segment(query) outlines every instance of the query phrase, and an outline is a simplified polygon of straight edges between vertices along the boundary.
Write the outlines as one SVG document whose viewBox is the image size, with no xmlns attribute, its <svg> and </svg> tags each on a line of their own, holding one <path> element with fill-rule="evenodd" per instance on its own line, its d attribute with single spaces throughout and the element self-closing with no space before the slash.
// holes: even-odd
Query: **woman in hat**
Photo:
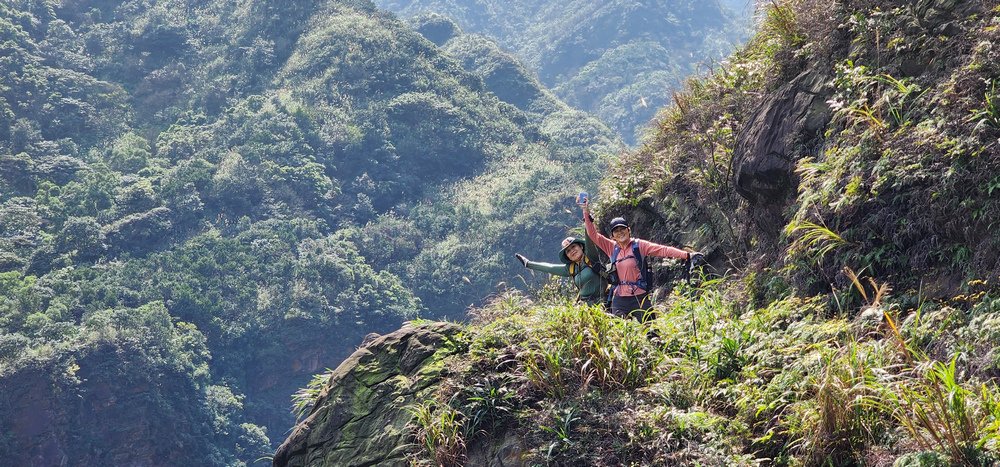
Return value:
<svg viewBox="0 0 1000 467">
<path fill-rule="evenodd" d="M 651 304 L 647 298 L 652 279 L 646 266 L 648 257 L 667 257 L 690 261 L 700 261 L 704 256 L 697 252 L 690 252 L 676 248 L 650 242 L 642 239 L 632 238 L 630 227 L 624 218 L 618 217 L 610 222 L 611 239 L 598 232 L 589 213 L 589 203 L 581 203 L 588 238 L 610 258 L 610 266 L 613 271 L 612 285 L 617 278 L 617 285 L 613 285 L 611 308 L 612 313 L 620 317 L 633 316 L 633 313 L 650 308 Z"/>
<path fill-rule="evenodd" d="M 559 254 L 563 264 L 535 262 L 529 260 L 519 253 L 514 255 L 526 268 L 539 271 L 558 276 L 571 277 L 578 290 L 578 299 L 588 304 L 603 304 L 605 300 L 605 284 L 601 277 L 600 272 L 603 267 L 596 261 L 596 250 L 593 245 L 583 239 L 568 237 L 562 241 L 562 249 Z"/>
</svg>

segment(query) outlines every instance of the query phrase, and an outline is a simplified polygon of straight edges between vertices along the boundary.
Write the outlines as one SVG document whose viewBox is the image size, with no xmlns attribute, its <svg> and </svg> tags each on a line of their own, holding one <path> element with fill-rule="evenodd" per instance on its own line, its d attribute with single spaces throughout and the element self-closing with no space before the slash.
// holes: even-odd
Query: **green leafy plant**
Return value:
<svg viewBox="0 0 1000 467">
<path fill-rule="evenodd" d="M 465 388 L 466 397 L 462 412 L 468 416 L 465 426 L 465 436 L 470 439 L 481 432 L 486 433 L 494 433 L 512 417 L 518 405 L 517 393 L 510 387 L 514 378 L 508 374 L 503 374 L 496 377 L 491 377 Z"/>
<path fill-rule="evenodd" d="M 972 390 L 959 383 L 956 367 L 957 355 L 948 363 L 934 362 L 927 366 L 915 369 L 917 378 L 908 380 L 902 379 L 882 387 L 882 396 L 896 419 L 922 448 L 948 453 L 954 464 L 971 465 L 986 465 L 984 449 L 988 446 L 994 447 L 1000 438 L 1000 402 L 996 388 L 983 385 L 977 390 Z"/>
<path fill-rule="evenodd" d="M 440 466 L 449 466 L 460 465 L 464 459 L 466 450 L 465 440 L 463 436 L 463 416 L 459 411 L 446 404 L 441 404 L 431 399 L 407 408 L 413 418 L 417 441 L 424 447 L 426 453 Z"/>
<path fill-rule="evenodd" d="M 309 413 L 315 402 L 330 379 L 333 370 L 327 368 L 324 372 L 314 375 L 310 380 L 305 387 L 301 388 L 292 395 L 292 413 L 296 416 L 296 420 L 300 420 Z"/>
<path fill-rule="evenodd" d="M 997 91 L 997 80 L 991 79 L 988 82 L 988 88 L 984 95 L 984 107 L 979 109 L 972 110 L 970 115 L 966 121 L 975 122 L 977 127 L 984 126 L 989 126 L 995 129 L 1000 128 L 1000 95 Z"/>
<path fill-rule="evenodd" d="M 710 360 L 709 365 L 716 380 L 723 380 L 732 378 L 738 375 L 742 368 L 747 364 L 748 360 L 743 349 L 743 338 L 741 335 L 737 340 L 729 337 L 723 337 L 721 341 L 721 345 L 715 354 Z"/>
<path fill-rule="evenodd" d="M 540 426 L 540 429 L 555 436 L 556 439 L 550 444 L 547 453 L 548 457 L 552 457 L 554 453 L 567 449 L 573 444 L 573 427 L 576 422 L 580 420 L 578 409 L 574 406 L 569 406 L 559 410 L 555 419 L 555 424 L 552 426 Z"/>
<path fill-rule="evenodd" d="M 878 82 L 889 85 L 877 102 L 877 106 L 884 107 L 892 122 L 898 129 L 910 124 L 915 114 L 921 110 L 922 106 L 918 105 L 920 100 L 929 90 L 923 89 L 909 78 L 898 79 L 886 74 L 874 77 Z"/>
</svg>

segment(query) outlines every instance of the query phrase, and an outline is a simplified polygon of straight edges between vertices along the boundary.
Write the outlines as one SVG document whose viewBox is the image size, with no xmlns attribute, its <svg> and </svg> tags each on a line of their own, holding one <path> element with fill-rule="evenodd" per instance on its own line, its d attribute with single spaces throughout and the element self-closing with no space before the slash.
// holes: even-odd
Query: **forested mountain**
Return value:
<svg viewBox="0 0 1000 467">
<path fill-rule="evenodd" d="M 593 187 L 606 155 L 621 146 L 607 127 L 551 97 L 532 79 L 514 83 L 545 101 L 527 108 L 519 98 L 491 92 L 490 73 L 473 65 L 477 53 L 494 54 L 494 49 L 455 45 L 455 58 L 367 1 L 236 2 L 219 0 L 97 1 L 16 0 L 0 4 L 0 458 L 14 465 L 233 465 L 265 456 L 292 420 L 288 399 L 312 374 L 343 359 L 368 332 L 395 329 L 406 316 L 454 317 L 520 273 L 510 251 L 550 255 L 575 218 L 564 210 L 576 189 Z"/>
<path fill-rule="evenodd" d="M 669 281 L 671 264 L 659 264 L 658 302 L 645 320 L 614 318 L 598 307 L 583 307 L 543 290 L 526 295 L 510 292 L 471 312 L 473 322 L 461 325 L 417 321 L 375 340 L 316 382 L 311 412 L 276 453 L 274 466 L 340 465 L 363 460 L 388 465 L 569 465 L 990 466 L 1000 464 L 1000 234 L 996 228 L 1000 205 L 1000 0 L 780 0 L 764 3 L 756 35 L 717 69 L 689 82 L 662 113 L 656 132 L 641 149 L 627 153 L 609 168 L 594 207 L 599 226 L 625 215 L 635 236 L 706 252 L 711 264 L 689 281 Z"/>
<path fill-rule="evenodd" d="M 631 143 L 636 143 L 659 109 L 664 107 L 686 76 L 709 68 L 744 39 L 748 16 L 753 5 L 734 0 L 725 6 L 716 1 L 662 0 L 641 2 L 580 0 L 564 1 L 426 0 L 376 0 L 380 6 L 421 23 L 423 15 L 439 14 L 452 19 L 466 32 L 481 34 L 494 39 L 524 61 L 555 94 L 572 106 L 595 114 Z"/>
</svg>

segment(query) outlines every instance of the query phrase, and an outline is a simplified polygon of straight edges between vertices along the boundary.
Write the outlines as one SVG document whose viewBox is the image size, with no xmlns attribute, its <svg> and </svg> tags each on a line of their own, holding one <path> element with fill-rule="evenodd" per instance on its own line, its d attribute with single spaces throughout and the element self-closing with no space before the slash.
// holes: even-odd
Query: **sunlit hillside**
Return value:
<svg viewBox="0 0 1000 467">
<path fill-rule="evenodd" d="M 438 14 L 450 18 L 465 32 L 481 34 L 495 40 L 518 57 L 560 98 L 572 106 L 593 113 L 620 134 L 630 144 L 637 144 L 658 110 L 668 104 L 672 94 L 687 76 L 709 69 L 745 39 L 753 6 L 736 0 L 727 3 L 680 0 L 662 0 L 646 2 L 576 0 L 556 2 L 469 0 L 377 0 L 377 4 L 406 18 L 414 18 L 420 23 L 426 14 Z"/>
<path fill-rule="evenodd" d="M 710 72 L 692 80 L 659 115 L 657 131 L 645 145 L 614 162 L 602 183 L 595 215 L 603 226 L 616 216 L 628 217 L 636 236 L 707 253 L 709 264 L 689 282 L 678 278 L 681 265 L 657 262 L 657 303 L 647 322 L 618 318 L 571 301 L 573 287 L 557 281 L 527 294 L 508 293 L 473 311 L 469 322 L 459 325 L 418 320 L 373 341 L 303 391 L 310 410 L 275 456 L 275 466 L 312 465 L 365 458 L 420 465 L 592 465 L 985 466 L 1000 463 L 1000 397 L 997 336 L 1000 332 L 1000 238 L 993 226 L 1000 204 L 995 192 L 1000 159 L 1000 47 L 1000 4 L 996 1 L 875 1 L 786 0 L 763 5 L 758 30 L 748 44 Z M 360 425 L 331 435 L 328 422 L 352 418 L 381 420 L 377 435 Z M 365 439 L 385 449 L 338 450 L 353 439 Z M 418 365 L 392 357 L 401 354 L 421 355 Z"/>
</svg>

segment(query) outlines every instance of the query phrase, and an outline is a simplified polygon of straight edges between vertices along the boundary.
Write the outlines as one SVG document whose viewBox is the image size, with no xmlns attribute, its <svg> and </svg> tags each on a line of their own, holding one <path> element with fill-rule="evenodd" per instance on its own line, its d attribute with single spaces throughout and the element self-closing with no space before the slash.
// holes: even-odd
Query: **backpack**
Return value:
<svg viewBox="0 0 1000 467">
<path fill-rule="evenodd" d="M 584 266 L 577 270 L 577 265 L 574 261 L 568 265 L 570 277 L 575 281 L 575 277 L 584 268 L 588 267 L 599 276 L 601 282 L 599 292 L 603 295 L 610 289 L 608 268 L 600 260 L 599 255 L 599 250 L 588 236 L 584 236 L 585 244 Z"/>
<path fill-rule="evenodd" d="M 601 271 L 604 269 L 600 263 L 596 265 L 591 261 L 589 257 L 584 256 L 584 267 L 580 269 L 582 271 L 583 268 L 589 267 L 596 273 L 601 277 L 605 274 Z M 574 278 L 580 271 L 575 270 L 577 265 L 575 262 L 571 262 L 568 267 L 569 267 L 569 271 L 570 277 Z"/>
<path fill-rule="evenodd" d="M 611 290 L 610 295 L 613 295 L 616 289 L 620 285 L 631 285 L 643 289 L 648 293 L 654 284 L 651 265 L 646 262 L 640 251 L 639 244 L 637 240 L 632 240 L 632 251 L 640 273 L 639 281 L 635 282 L 624 282 L 620 281 L 617 271 L 617 265 L 620 248 L 616 243 L 614 247 L 609 265 L 609 277 L 611 284 Z"/>
</svg>

